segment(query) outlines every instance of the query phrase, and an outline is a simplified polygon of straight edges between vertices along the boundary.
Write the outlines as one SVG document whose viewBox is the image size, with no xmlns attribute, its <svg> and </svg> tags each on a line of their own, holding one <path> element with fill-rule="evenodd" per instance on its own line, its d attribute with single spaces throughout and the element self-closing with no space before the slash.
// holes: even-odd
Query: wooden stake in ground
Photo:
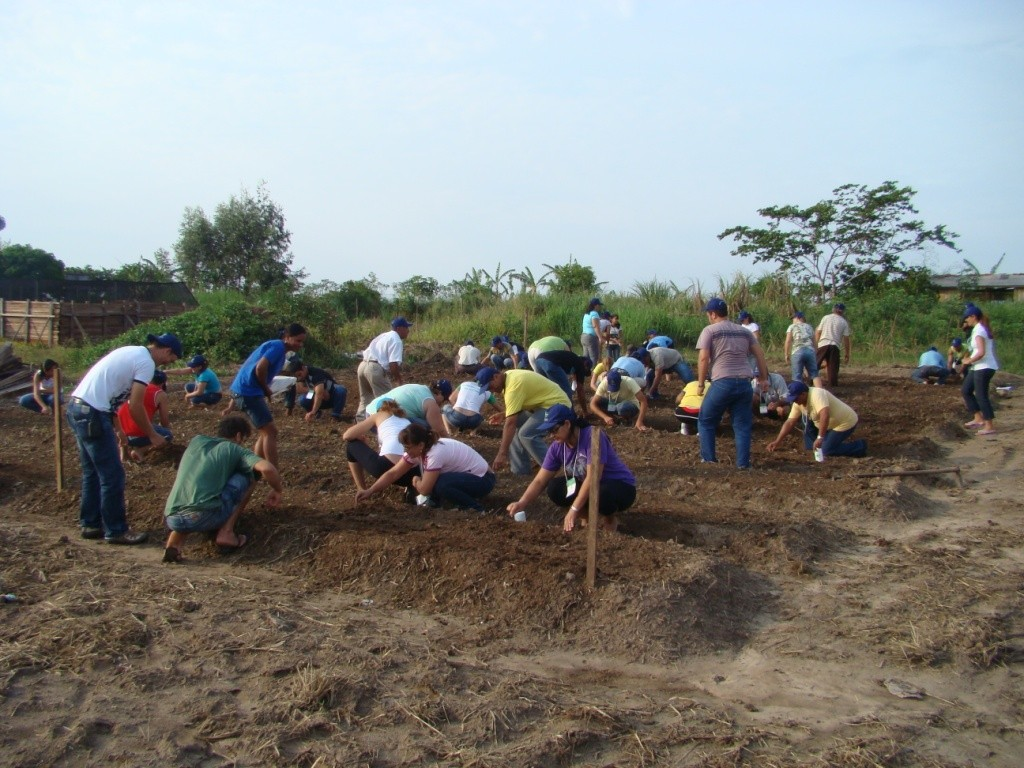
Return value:
<svg viewBox="0 0 1024 768">
<path fill-rule="evenodd" d="M 596 582 L 597 533 L 599 514 L 599 498 L 600 444 L 601 428 L 593 426 L 591 432 L 591 452 L 589 472 L 591 480 L 589 491 L 588 540 L 586 581 L 588 588 L 594 589 Z"/>
<path fill-rule="evenodd" d="M 64 491 L 62 436 L 62 424 L 61 415 L 62 411 L 61 398 L 62 393 L 60 368 L 56 366 L 53 370 L 53 403 L 52 410 L 54 419 L 56 487 L 58 492 Z"/>
</svg>

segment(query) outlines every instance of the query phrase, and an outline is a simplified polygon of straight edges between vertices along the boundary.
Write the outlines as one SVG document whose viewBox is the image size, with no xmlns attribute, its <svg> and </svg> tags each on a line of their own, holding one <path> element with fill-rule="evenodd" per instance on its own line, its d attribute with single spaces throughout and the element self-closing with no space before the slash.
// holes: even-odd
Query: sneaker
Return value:
<svg viewBox="0 0 1024 768">
<path fill-rule="evenodd" d="M 144 532 L 138 532 L 129 530 L 117 536 L 105 539 L 109 544 L 130 545 L 135 545 L 143 543 L 148 539 L 148 534 Z"/>
<path fill-rule="evenodd" d="M 103 538 L 103 532 L 102 528 L 95 527 L 81 526 L 81 537 L 84 539 L 94 540 Z"/>
</svg>

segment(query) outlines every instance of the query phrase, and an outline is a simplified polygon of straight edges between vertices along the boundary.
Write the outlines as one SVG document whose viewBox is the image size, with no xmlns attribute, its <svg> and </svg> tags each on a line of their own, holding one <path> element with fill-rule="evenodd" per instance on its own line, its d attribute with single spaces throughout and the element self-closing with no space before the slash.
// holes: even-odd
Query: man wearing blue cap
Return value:
<svg viewBox="0 0 1024 768">
<path fill-rule="evenodd" d="M 757 377 L 761 392 L 768 389 L 768 368 L 762 349 L 756 338 L 741 325 L 729 321 L 727 304 L 722 298 L 711 298 L 704 309 L 710 323 L 702 331 L 695 346 L 699 350 L 698 367 L 698 393 L 703 395 L 699 419 L 699 436 L 702 462 L 717 463 L 715 446 L 716 430 L 726 410 L 730 412 L 736 447 L 736 462 L 739 469 L 751 468 L 751 449 L 753 418 L 751 406 L 751 378 L 755 375 L 748 360 L 751 355 L 755 359 L 758 371 Z M 705 394 L 706 383 L 709 379 L 712 383 Z"/>
<path fill-rule="evenodd" d="M 802 419 L 804 432 L 804 447 L 808 450 L 821 449 L 823 457 L 836 456 L 861 457 L 866 456 L 867 444 L 864 440 L 847 440 L 855 430 L 859 419 L 855 411 L 826 389 L 817 387 L 808 387 L 801 382 L 790 382 L 786 401 L 792 404 L 789 417 L 782 426 L 776 439 L 770 442 L 767 447 L 769 451 L 774 451 Z"/>
<path fill-rule="evenodd" d="M 147 335 L 147 346 L 126 346 L 111 351 L 90 368 L 72 394 L 66 413 L 69 424 L 75 435 L 82 469 L 82 489 L 80 503 L 80 525 L 82 538 L 91 539 L 105 538 L 108 543 L 133 545 L 145 542 L 146 533 L 131 531 L 127 523 L 124 494 L 125 472 L 120 460 L 118 440 L 112 418 L 118 406 L 127 399 L 130 415 L 155 448 L 163 447 L 167 441 L 154 427 L 147 415 L 144 405 L 145 393 L 158 365 L 168 365 L 183 356 L 181 341 L 173 334 Z"/>
<path fill-rule="evenodd" d="M 360 401 L 355 416 L 356 420 L 360 421 L 366 418 L 366 407 L 373 399 L 402 384 L 401 366 L 404 358 L 404 341 L 408 336 L 411 325 L 405 318 L 400 316 L 391 320 L 391 330 L 376 336 L 362 353 L 362 360 L 357 368 L 357 381 Z"/>
<path fill-rule="evenodd" d="M 618 369 L 612 369 L 600 381 L 593 396 L 589 402 L 589 411 L 597 416 L 609 427 L 615 425 L 615 415 L 626 421 L 634 421 L 635 428 L 639 431 L 646 431 L 650 429 L 645 423 L 648 401 L 643 389 L 626 373 Z"/>
<path fill-rule="evenodd" d="M 918 367 L 912 371 L 911 378 L 916 382 L 924 384 L 929 383 L 930 379 L 935 379 L 934 384 L 938 385 L 944 384 L 950 373 L 945 364 L 946 360 L 936 347 L 932 346 L 919 356 Z"/>
<path fill-rule="evenodd" d="M 833 311 L 821 319 L 815 332 L 816 360 L 819 370 L 827 366 L 829 386 L 837 386 L 840 366 L 840 345 L 843 350 L 843 362 L 849 365 L 851 345 L 851 331 L 850 326 L 844 315 L 846 306 L 842 303 L 836 303 L 833 307 Z"/>
</svg>

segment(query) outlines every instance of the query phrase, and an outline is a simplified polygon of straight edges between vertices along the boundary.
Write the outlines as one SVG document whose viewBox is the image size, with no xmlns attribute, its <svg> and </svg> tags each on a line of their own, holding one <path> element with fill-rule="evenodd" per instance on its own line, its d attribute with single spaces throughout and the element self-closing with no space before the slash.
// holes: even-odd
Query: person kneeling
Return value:
<svg viewBox="0 0 1024 768">
<path fill-rule="evenodd" d="M 507 506 L 508 514 L 514 517 L 517 512 L 522 511 L 546 489 L 549 497 L 557 506 L 570 508 L 563 520 L 563 530 L 569 533 L 580 523 L 580 515 L 588 501 L 595 478 L 591 470 L 591 444 L 593 427 L 575 416 L 571 408 L 560 404 L 551 407 L 540 429 L 552 441 L 540 469 L 519 500 Z M 636 496 L 636 481 L 634 476 L 617 455 L 607 435 L 603 431 L 600 435 L 599 459 L 596 480 L 598 484 L 600 525 L 607 530 L 616 531 L 618 526 L 617 514 L 631 508 Z"/>
<path fill-rule="evenodd" d="M 216 531 L 215 544 L 226 550 L 238 550 L 248 542 L 248 536 L 235 532 L 235 526 L 250 498 L 254 485 L 254 471 L 272 486 L 266 501 L 269 506 L 278 506 L 283 490 L 280 475 L 275 466 L 242 445 L 252 435 L 249 420 L 239 416 L 230 416 L 220 422 L 217 437 L 199 435 L 192 439 L 182 456 L 175 481 L 165 506 L 165 522 L 171 532 L 165 545 L 164 562 L 179 562 L 181 548 L 188 534 L 193 532 Z"/>
<path fill-rule="evenodd" d="M 767 445 L 769 451 L 774 451 L 796 426 L 803 419 L 804 433 L 804 445 L 806 450 L 821 450 L 821 459 L 832 456 L 864 457 L 867 452 L 867 443 L 863 440 L 846 440 L 853 434 L 858 422 L 858 416 L 849 406 L 824 388 L 808 387 L 803 382 L 795 381 L 788 385 L 787 402 L 793 404 L 788 418 L 782 426 L 776 438 Z"/>
</svg>

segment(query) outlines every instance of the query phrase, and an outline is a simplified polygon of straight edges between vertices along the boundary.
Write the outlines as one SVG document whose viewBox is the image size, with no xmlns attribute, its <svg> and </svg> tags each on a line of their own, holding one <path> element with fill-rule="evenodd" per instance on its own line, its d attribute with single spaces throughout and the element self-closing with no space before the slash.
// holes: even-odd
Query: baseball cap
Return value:
<svg viewBox="0 0 1024 768">
<path fill-rule="evenodd" d="M 798 310 L 795 311 L 794 311 L 792 316 L 796 318 L 802 319 L 806 318 L 803 312 Z"/>
<path fill-rule="evenodd" d="M 739 313 L 738 318 L 741 321 L 745 319 L 751 319 L 752 315 L 748 311 L 744 310 Z"/>
<path fill-rule="evenodd" d="M 452 386 L 449 380 L 445 379 L 437 380 L 434 385 L 446 400 L 450 396 L 453 390 Z"/>
<path fill-rule="evenodd" d="M 965 319 L 972 316 L 980 319 L 983 314 L 980 308 L 972 304 L 965 311 L 963 315 L 963 319 Z"/>
<path fill-rule="evenodd" d="M 952 339 L 951 344 L 952 346 L 957 348 L 962 346 L 962 340 L 960 337 L 956 337 Z"/>
<path fill-rule="evenodd" d="M 603 306 L 602 300 L 598 297 L 595 297 L 590 300 L 588 307 L 592 309 L 593 307 L 598 306 Z"/>
<path fill-rule="evenodd" d="M 481 388 L 489 388 L 490 385 L 493 379 L 497 374 L 496 369 L 489 367 L 483 367 L 475 375 L 475 380 Z"/>
<path fill-rule="evenodd" d="M 708 301 L 703 310 L 705 312 L 713 312 L 720 316 L 726 316 L 728 312 L 728 308 L 726 303 L 722 298 L 714 297 Z"/>
<path fill-rule="evenodd" d="M 658 330 L 654 328 L 648 328 L 645 334 L 649 337 L 658 335 Z"/>
<path fill-rule="evenodd" d="M 404 316 L 400 316 L 395 318 L 391 321 L 391 325 L 392 329 L 396 329 L 402 327 L 408 328 L 412 326 L 412 323 L 409 323 Z"/>
<path fill-rule="evenodd" d="M 491 340 L 491 345 L 493 346 L 497 346 L 503 342 L 503 340 L 501 336 L 494 336 Z"/>
<path fill-rule="evenodd" d="M 183 355 L 183 350 L 182 345 L 178 337 L 172 333 L 166 333 L 159 335 L 147 334 L 147 343 L 154 343 L 170 349 L 180 359 Z"/>
<path fill-rule="evenodd" d="M 186 366 L 190 368 L 203 366 L 208 364 L 206 358 L 201 354 L 195 354 L 188 362 Z"/>
<path fill-rule="evenodd" d="M 543 423 L 539 425 L 538 431 L 543 432 L 547 432 L 558 427 L 566 421 L 572 421 L 576 418 L 572 409 L 562 404 L 555 404 L 548 409 Z"/>
<path fill-rule="evenodd" d="M 833 309 L 841 312 L 845 311 L 845 304 L 841 302 L 840 302 L 833 304 Z"/>
<path fill-rule="evenodd" d="M 616 369 L 612 369 L 606 376 L 607 387 L 609 392 L 616 392 L 620 391 L 622 382 L 622 375 L 620 371 Z"/>
<path fill-rule="evenodd" d="M 793 381 L 788 386 L 788 394 L 785 399 L 787 403 L 794 403 L 801 393 L 808 393 L 808 387 L 803 382 L 797 381 Z"/>
</svg>

